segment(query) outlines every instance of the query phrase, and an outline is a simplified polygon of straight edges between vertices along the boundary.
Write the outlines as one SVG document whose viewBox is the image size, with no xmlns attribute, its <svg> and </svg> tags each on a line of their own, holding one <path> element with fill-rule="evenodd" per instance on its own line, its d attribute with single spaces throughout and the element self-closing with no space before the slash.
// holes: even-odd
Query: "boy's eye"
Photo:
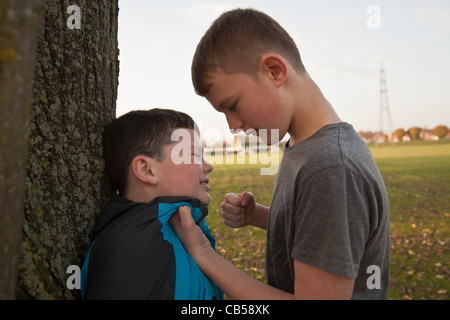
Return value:
<svg viewBox="0 0 450 320">
<path fill-rule="evenodd" d="M 235 111 L 236 109 L 236 103 L 234 104 L 230 107 L 229 106 L 229 111 Z"/>
</svg>

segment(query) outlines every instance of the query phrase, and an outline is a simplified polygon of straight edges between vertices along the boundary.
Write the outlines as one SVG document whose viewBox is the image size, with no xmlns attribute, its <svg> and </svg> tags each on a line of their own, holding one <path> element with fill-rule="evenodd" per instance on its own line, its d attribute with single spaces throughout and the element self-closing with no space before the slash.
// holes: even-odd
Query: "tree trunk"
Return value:
<svg viewBox="0 0 450 320">
<path fill-rule="evenodd" d="M 29 142 L 29 156 L 26 183 L 25 218 L 23 227 L 24 237 L 21 247 L 19 277 L 17 299 L 70 299 L 79 298 L 79 290 L 69 289 L 66 282 L 70 275 L 66 269 L 72 265 L 81 266 L 90 244 L 90 236 L 96 218 L 100 212 L 110 190 L 104 171 L 102 148 L 103 125 L 115 117 L 119 67 L 117 31 L 118 25 L 118 0 L 97 0 L 93 1 L 79 0 L 47 0 L 43 22 L 37 48 L 33 90 L 31 130 Z"/>
<path fill-rule="evenodd" d="M 25 183 L 31 100 L 31 89 L 33 81 L 34 58 L 41 17 L 42 0 L 33 0 L 29 1 L 19 0 L 0 0 L 0 300 L 14 298 L 15 294 L 19 261 L 19 249 L 22 237 L 23 212 L 25 189 Z"/>
</svg>

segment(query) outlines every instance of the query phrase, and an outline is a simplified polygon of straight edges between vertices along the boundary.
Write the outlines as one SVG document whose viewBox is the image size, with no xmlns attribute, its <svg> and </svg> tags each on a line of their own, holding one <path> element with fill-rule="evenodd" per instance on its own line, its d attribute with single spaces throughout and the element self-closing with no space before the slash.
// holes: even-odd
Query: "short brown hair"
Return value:
<svg viewBox="0 0 450 320">
<path fill-rule="evenodd" d="M 139 155 L 145 155 L 160 161 L 163 159 L 163 151 L 165 146 L 174 142 L 171 139 L 172 132 L 178 128 L 184 128 L 198 130 L 192 118 L 188 115 L 178 111 L 167 109 L 157 109 L 132 111 L 115 119 L 105 126 L 103 136 L 103 148 L 105 160 L 105 168 L 113 189 L 113 193 L 118 190 L 121 195 L 126 191 L 127 185 L 127 179 L 130 165 L 133 158 Z"/>
<path fill-rule="evenodd" d="M 257 73 L 261 56 L 268 52 L 279 54 L 286 58 L 293 67 L 300 73 L 305 72 L 298 48 L 293 40 L 285 30 L 272 18 L 266 14 L 253 9 L 235 9 L 221 15 L 211 26 L 200 41 L 195 52 L 191 68 L 193 85 L 197 94 L 204 96 L 210 91 L 206 83 L 206 74 L 219 68 L 228 73 L 245 73 L 253 76 Z"/>
</svg>

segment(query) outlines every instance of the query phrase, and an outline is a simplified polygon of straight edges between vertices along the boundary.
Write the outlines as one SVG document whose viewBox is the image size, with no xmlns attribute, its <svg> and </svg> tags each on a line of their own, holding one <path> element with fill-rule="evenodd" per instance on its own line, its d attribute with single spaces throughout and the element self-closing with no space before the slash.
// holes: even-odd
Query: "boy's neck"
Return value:
<svg viewBox="0 0 450 320">
<path fill-rule="evenodd" d="M 145 187 L 141 187 L 143 188 L 130 188 L 124 193 L 123 197 L 134 202 L 143 203 L 147 203 L 153 200 L 156 196 L 156 195 L 145 192 Z"/>
<path fill-rule="evenodd" d="M 322 93 L 320 89 L 306 72 L 304 75 L 296 75 L 295 80 L 295 87 L 293 91 L 294 97 L 294 112 L 288 133 L 290 134 L 291 138 L 289 142 L 289 146 L 292 146 L 308 138 L 323 127 L 327 125 L 341 122 L 341 120 L 331 105 Z"/>
</svg>

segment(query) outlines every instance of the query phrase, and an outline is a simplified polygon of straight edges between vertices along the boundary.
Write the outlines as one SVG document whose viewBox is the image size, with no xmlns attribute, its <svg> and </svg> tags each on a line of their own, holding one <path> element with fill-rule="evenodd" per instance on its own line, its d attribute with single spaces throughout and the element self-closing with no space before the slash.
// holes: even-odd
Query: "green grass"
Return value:
<svg viewBox="0 0 450 320">
<path fill-rule="evenodd" d="M 382 146 L 376 147 L 371 147 L 372 153 L 375 159 L 394 158 L 426 157 L 433 156 L 450 156 L 450 143 L 447 139 L 442 141 L 420 141 L 410 142 L 395 144 L 387 144 Z"/>
<path fill-rule="evenodd" d="M 376 159 L 386 184 L 390 200 L 391 214 L 391 276 L 389 297 L 393 299 L 448 299 L 450 287 L 448 277 L 450 273 L 449 268 L 449 238 L 450 230 L 448 222 L 450 217 L 450 156 L 423 156 L 421 157 L 395 158 Z"/>
<path fill-rule="evenodd" d="M 370 148 L 382 174 L 389 194 L 391 211 L 391 275 L 388 299 L 450 299 L 449 239 L 450 231 L 448 222 L 450 218 L 450 143 L 429 143 L 419 142 L 409 144 L 391 145 Z M 245 190 L 252 192 L 260 203 L 270 206 L 275 176 L 260 175 L 261 164 L 249 164 L 248 157 L 245 164 L 215 164 L 215 170 L 210 176 L 211 195 L 213 199 L 209 207 L 210 214 L 207 221 L 216 239 L 216 250 L 229 261 L 259 280 L 265 281 L 264 259 L 265 255 L 266 232 L 253 227 L 230 229 L 222 224 L 220 205 L 226 192 L 241 192 Z"/>
</svg>

